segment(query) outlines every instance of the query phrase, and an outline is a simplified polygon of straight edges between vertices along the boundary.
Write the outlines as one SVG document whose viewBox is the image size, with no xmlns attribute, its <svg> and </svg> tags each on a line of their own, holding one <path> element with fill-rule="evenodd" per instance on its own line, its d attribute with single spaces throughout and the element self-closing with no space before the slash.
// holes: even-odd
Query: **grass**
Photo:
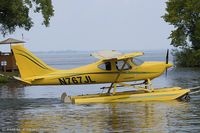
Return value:
<svg viewBox="0 0 200 133">
<path fill-rule="evenodd" d="M 0 72 L 0 84 L 5 83 L 6 83 L 13 80 L 13 76 L 18 76 L 19 74 L 19 72 L 17 71 L 13 71 L 15 72 Z"/>
</svg>

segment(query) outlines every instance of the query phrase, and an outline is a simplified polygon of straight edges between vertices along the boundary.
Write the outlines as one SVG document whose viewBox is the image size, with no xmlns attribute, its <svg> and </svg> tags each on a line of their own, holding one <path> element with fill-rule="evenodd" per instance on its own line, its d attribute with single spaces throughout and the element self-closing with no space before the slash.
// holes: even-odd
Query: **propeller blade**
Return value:
<svg viewBox="0 0 200 133">
<path fill-rule="evenodd" d="M 166 60 L 166 64 L 168 64 L 169 60 L 169 49 L 167 49 Z M 167 70 L 169 69 L 166 68 L 165 76 L 167 77 L 167 73 L 168 71 Z"/>
<path fill-rule="evenodd" d="M 167 49 L 166 60 L 166 64 L 168 64 L 169 60 L 169 49 Z"/>
</svg>

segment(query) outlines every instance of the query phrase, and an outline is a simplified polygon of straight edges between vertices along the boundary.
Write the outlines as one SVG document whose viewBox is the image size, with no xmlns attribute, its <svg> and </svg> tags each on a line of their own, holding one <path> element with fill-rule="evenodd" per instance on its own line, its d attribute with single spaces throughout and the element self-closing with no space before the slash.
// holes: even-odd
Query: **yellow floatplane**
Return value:
<svg viewBox="0 0 200 133">
<path fill-rule="evenodd" d="M 102 89 L 107 89 L 107 93 L 96 94 L 92 94 L 76 96 L 69 96 L 65 93 L 62 94 L 61 98 L 64 102 L 79 103 L 98 103 L 121 102 L 150 101 L 156 101 L 171 100 L 180 98 L 186 96 L 190 91 L 190 89 L 183 89 L 179 87 L 154 89 L 152 85 L 151 80 L 159 76 L 164 73 L 166 69 L 173 65 L 167 61 L 165 62 L 143 62 L 136 57 L 144 55 L 142 52 L 135 52 L 127 54 L 123 54 L 115 51 L 101 51 L 96 53 L 90 54 L 100 60 L 96 62 L 82 67 L 66 70 L 58 70 L 49 66 L 42 61 L 29 51 L 21 44 L 14 44 L 12 48 L 21 77 L 14 77 L 17 79 L 27 84 L 32 85 L 71 85 L 88 84 L 92 84 L 111 83 L 111 85 L 107 87 L 103 87 Z M 134 89 L 131 91 L 117 92 L 116 90 L 120 87 L 130 87 Z M 141 83 L 129 84 L 126 82 L 130 82 L 141 81 Z"/>
</svg>

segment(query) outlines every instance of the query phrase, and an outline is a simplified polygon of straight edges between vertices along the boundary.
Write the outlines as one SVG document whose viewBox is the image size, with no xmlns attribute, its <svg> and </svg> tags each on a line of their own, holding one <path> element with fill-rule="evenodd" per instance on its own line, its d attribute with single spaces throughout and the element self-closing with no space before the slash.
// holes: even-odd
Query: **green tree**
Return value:
<svg viewBox="0 0 200 133">
<path fill-rule="evenodd" d="M 200 0 L 168 0 L 170 1 L 166 2 L 167 6 L 166 10 L 167 12 L 163 17 L 165 21 L 169 23 L 175 27 L 175 30 L 172 31 L 169 38 L 171 38 L 172 39 L 171 44 L 176 47 L 190 45 L 194 50 L 200 49 Z M 191 44 L 189 43 L 190 41 L 191 43 Z"/>
<path fill-rule="evenodd" d="M 0 32 L 5 36 L 6 34 L 15 32 L 16 28 L 21 28 L 26 30 L 30 30 L 32 26 L 33 28 L 34 23 L 30 15 L 30 11 L 32 11 L 35 13 L 37 13 L 42 14 L 43 18 L 43 20 L 42 24 L 46 26 L 46 27 L 50 25 L 49 24 L 50 19 L 54 14 L 54 12 L 51 0 L 0 0 Z"/>
<path fill-rule="evenodd" d="M 191 62 L 196 64 L 191 64 L 191 66 L 200 66 L 199 62 L 199 58 L 194 59 L 193 57 L 199 56 L 200 42 L 200 0 L 168 0 L 166 3 L 167 7 L 166 8 L 166 12 L 164 16 L 162 16 L 165 21 L 174 26 L 174 30 L 172 30 L 170 35 L 169 37 L 171 40 L 171 45 L 172 45 L 179 48 L 183 50 L 177 50 L 175 54 L 174 54 L 179 65 L 185 66 L 189 66 L 189 64 L 185 62 L 189 60 L 186 59 L 190 59 L 190 55 L 189 57 L 188 51 L 190 51 L 192 57 L 191 58 L 193 58 Z M 186 64 L 188 65 L 183 65 Z"/>
</svg>

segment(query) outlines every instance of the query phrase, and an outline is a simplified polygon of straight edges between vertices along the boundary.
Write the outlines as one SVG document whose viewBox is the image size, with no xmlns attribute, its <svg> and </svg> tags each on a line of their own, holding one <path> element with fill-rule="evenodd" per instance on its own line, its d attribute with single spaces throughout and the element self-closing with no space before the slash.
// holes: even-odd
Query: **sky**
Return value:
<svg viewBox="0 0 200 133">
<path fill-rule="evenodd" d="M 15 33 L 11 35 L 8 35 L 4 38 L 0 35 L 0 40 L 11 37 L 18 39 L 22 39 L 22 33 L 24 36 L 24 40 L 27 42 L 25 46 L 32 51 L 49 51 L 72 50 L 88 51 L 109 50 L 157 50 L 171 48 L 170 44 L 169 35 L 173 27 L 164 21 L 161 17 L 165 13 L 166 3 L 165 5 L 166 0 L 52 0 L 55 12 L 54 16 L 51 19 L 50 23 L 50 27 L 46 28 L 45 26 L 41 25 L 42 21 L 41 15 L 36 14 L 32 14 L 33 20 L 35 23 L 34 27 L 29 31 L 17 29 Z"/>
</svg>

